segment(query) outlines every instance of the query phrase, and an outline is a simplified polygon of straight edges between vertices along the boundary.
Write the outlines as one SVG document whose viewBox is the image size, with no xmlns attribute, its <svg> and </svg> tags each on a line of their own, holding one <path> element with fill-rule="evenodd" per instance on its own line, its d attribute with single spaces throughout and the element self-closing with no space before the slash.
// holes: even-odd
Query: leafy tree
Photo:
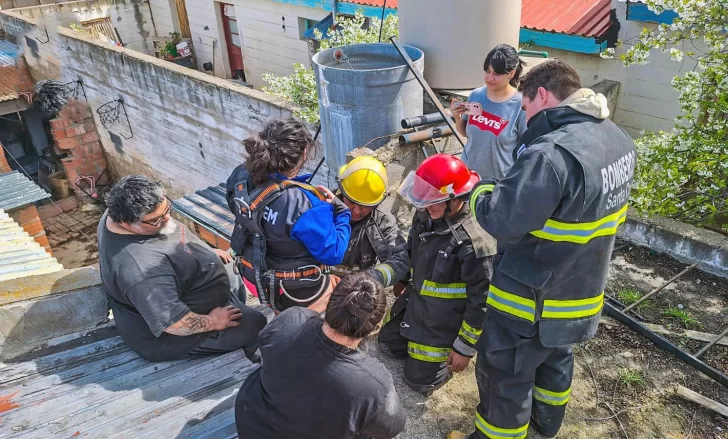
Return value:
<svg viewBox="0 0 728 439">
<path fill-rule="evenodd" d="M 264 74 L 262 79 L 269 84 L 263 87 L 263 91 L 294 103 L 300 107 L 300 112 L 296 115 L 312 123 L 319 123 L 319 110 L 314 73 L 311 67 L 296 63 L 294 67 L 294 73 L 288 76 L 279 76 L 272 74 Z M 328 39 L 323 39 L 320 31 L 315 30 L 316 39 L 320 41 L 319 51 L 334 47 L 352 44 L 367 43 L 375 43 L 379 41 L 381 22 L 378 18 L 367 19 L 359 9 L 353 17 L 344 19 L 338 22 L 336 30 L 329 30 Z M 386 42 L 390 37 L 398 35 L 398 21 L 396 15 L 391 14 L 384 18 L 382 33 L 382 41 Z"/>
<path fill-rule="evenodd" d="M 632 196 L 632 204 L 643 212 L 671 217 L 694 224 L 728 229 L 728 39 L 725 32 L 728 27 L 728 0 L 646 0 L 648 7 L 657 14 L 669 9 L 679 14 L 672 24 L 662 24 L 652 30 L 646 29 L 633 41 L 627 42 L 630 48 L 618 56 L 626 66 L 647 63 L 650 51 L 654 49 L 670 54 L 673 61 L 681 62 L 685 56 L 697 61 L 695 70 L 674 78 L 671 85 L 678 91 L 681 111 L 671 132 L 645 133 L 637 142 L 639 156 Z M 615 51 L 609 48 L 602 57 L 612 57 Z"/>
</svg>

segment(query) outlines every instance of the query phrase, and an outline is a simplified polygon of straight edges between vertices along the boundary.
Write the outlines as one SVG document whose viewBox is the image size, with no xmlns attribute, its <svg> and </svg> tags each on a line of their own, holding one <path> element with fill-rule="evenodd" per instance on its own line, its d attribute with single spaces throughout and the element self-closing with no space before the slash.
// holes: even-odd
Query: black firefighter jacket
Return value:
<svg viewBox="0 0 728 439">
<path fill-rule="evenodd" d="M 581 342 L 595 336 L 603 303 L 609 265 L 618 226 L 625 221 L 636 158 L 635 146 L 630 136 L 609 120 L 605 98 L 587 89 L 581 89 L 555 108 L 548 109 L 534 116 L 522 138 L 516 162 L 504 179 L 498 182 L 481 182 L 471 193 L 471 204 L 479 224 L 498 240 L 499 252 L 494 261 L 494 273 L 487 300 L 488 311 L 502 324 L 524 336 L 533 336 L 537 331 L 544 346 L 552 347 Z"/>
<path fill-rule="evenodd" d="M 482 331 L 486 297 L 492 270 L 492 256 L 496 251 L 496 241 L 480 228 L 471 213 L 467 202 L 456 216 L 442 220 L 432 221 L 426 211 L 417 210 L 407 242 L 407 248 L 411 258 L 410 284 L 409 299 L 400 333 L 409 340 L 408 351 L 411 357 L 429 362 L 446 361 L 450 350 L 454 349 L 460 354 L 471 357 L 476 353 L 474 347 Z"/>
<path fill-rule="evenodd" d="M 409 266 L 409 257 L 406 247 L 406 243 L 392 215 L 376 207 L 367 218 L 351 224 L 351 235 L 348 247 L 341 264 L 332 270 L 335 274 L 344 275 L 360 271 L 366 271 L 381 282 L 386 288 L 398 282 L 406 276 Z"/>
</svg>

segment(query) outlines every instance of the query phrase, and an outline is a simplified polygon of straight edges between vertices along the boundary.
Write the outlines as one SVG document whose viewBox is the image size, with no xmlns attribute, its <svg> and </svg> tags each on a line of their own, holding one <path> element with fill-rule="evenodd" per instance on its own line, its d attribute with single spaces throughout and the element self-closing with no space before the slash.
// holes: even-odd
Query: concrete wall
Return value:
<svg viewBox="0 0 728 439">
<path fill-rule="evenodd" d="M 300 38 L 304 30 L 299 28 L 305 18 L 318 21 L 324 18 L 329 13 L 323 10 L 274 2 L 270 0 L 230 0 L 225 2 L 234 5 L 242 39 L 242 46 L 246 78 L 247 82 L 258 88 L 266 84 L 261 80 L 264 73 L 287 75 L 293 72 L 293 63 L 309 64 L 308 42 Z M 225 37 L 222 26 L 220 2 L 212 0 L 187 0 L 187 10 L 198 63 L 201 69 L 203 63 L 212 61 L 212 41 L 216 41 L 215 56 L 216 69 L 215 74 L 221 77 L 231 77 Z"/>
<path fill-rule="evenodd" d="M 694 69 L 697 63 L 686 56 L 682 62 L 673 62 L 669 55 L 658 51 L 651 52 L 648 65 L 637 65 L 625 68 L 619 60 L 605 60 L 596 55 L 588 55 L 541 47 L 528 48 L 548 51 L 551 58 L 560 58 L 576 68 L 580 74 L 585 85 L 590 86 L 605 79 L 621 82 L 621 88 L 614 121 L 633 136 L 639 136 L 641 130 L 654 131 L 670 131 L 674 124 L 674 119 L 679 113 L 678 93 L 672 88 L 671 83 L 674 76 L 683 74 Z M 626 20 L 627 8 L 626 4 L 613 0 L 612 7 L 616 9 L 618 19 L 621 25 L 618 38 L 623 41 L 629 41 L 639 35 L 643 28 L 652 29 L 656 28 L 657 24 L 631 21 Z M 685 46 L 683 50 L 693 50 Z"/>
<path fill-rule="evenodd" d="M 52 41 L 33 50 L 27 46 L 27 38 L 18 38 L 24 45 L 28 66 L 40 74 L 55 73 L 64 83 L 81 77 L 108 163 L 115 176 L 137 173 L 145 174 L 162 181 L 172 196 L 178 196 L 224 181 L 244 157 L 243 139 L 260 130 L 270 118 L 291 116 L 293 108 L 270 95 L 124 48 L 104 45 L 68 29 L 62 29 L 51 35 Z M 124 99 L 129 125 L 121 111 L 119 122 L 107 129 L 103 127 L 96 110 L 102 105 L 120 98 Z M 0 22 L 8 32 L 34 38 L 38 34 L 32 23 L 9 12 L 0 13 Z"/>
<path fill-rule="evenodd" d="M 98 270 L 93 267 L 85 267 L 80 269 L 59 271 L 54 273 L 33 276 L 0 282 L 0 360 L 5 360 L 46 346 L 55 339 L 94 328 L 108 320 L 108 303 L 102 288 Z"/>
<path fill-rule="evenodd" d="M 91 3 L 84 0 L 43 6 L 14 9 L 13 12 L 29 18 L 35 18 L 48 27 L 53 28 L 57 25 L 67 27 L 72 23 L 110 17 L 112 25 L 118 32 L 123 42 L 128 48 L 149 54 L 153 54 L 153 45 L 150 37 L 157 36 L 154 19 L 148 1 L 138 0 L 99 0 Z M 45 41 L 45 34 L 38 39 Z"/>
</svg>

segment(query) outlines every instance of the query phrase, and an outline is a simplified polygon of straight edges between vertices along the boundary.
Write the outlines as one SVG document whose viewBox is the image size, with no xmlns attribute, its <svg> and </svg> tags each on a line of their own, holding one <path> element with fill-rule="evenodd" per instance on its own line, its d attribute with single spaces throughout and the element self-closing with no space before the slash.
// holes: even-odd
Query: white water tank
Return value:
<svg viewBox="0 0 728 439">
<path fill-rule="evenodd" d="M 403 44 L 411 45 L 423 50 L 428 60 L 425 66 L 424 75 L 431 88 L 458 90 L 471 89 L 484 85 L 483 63 L 488 52 L 498 44 L 508 44 L 518 49 L 522 0 L 399 0 L 398 10 L 400 39 Z"/>
</svg>

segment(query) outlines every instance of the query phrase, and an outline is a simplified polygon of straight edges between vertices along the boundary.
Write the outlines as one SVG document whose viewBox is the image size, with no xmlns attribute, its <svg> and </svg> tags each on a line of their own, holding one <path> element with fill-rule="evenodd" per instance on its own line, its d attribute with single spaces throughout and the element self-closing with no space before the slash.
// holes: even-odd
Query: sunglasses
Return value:
<svg viewBox="0 0 728 439">
<path fill-rule="evenodd" d="M 161 216 L 157 217 L 157 219 L 153 221 L 147 221 L 141 220 L 142 223 L 152 226 L 156 227 L 160 225 L 166 216 L 170 213 L 172 206 L 172 202 L 165 194 L 164 198 L 167 200 L 168 206 L 167 208 Z"/>
</svg>

